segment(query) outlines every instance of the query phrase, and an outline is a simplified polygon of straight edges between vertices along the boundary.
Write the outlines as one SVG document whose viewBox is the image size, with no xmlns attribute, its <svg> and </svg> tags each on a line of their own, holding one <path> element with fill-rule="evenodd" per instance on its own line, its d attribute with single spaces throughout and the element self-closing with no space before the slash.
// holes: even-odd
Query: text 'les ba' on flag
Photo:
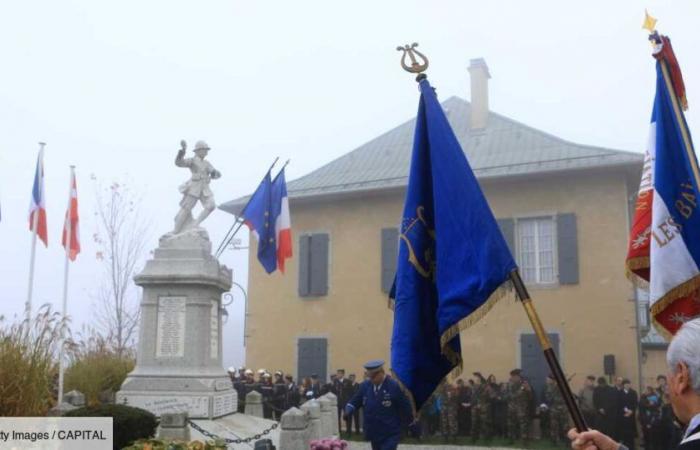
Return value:
<svg viewBox="0 0 700 450">
<path fill-rule="evenodd" d="M 675 334 L 682 324 L 700 314 L 700 219 L 698 187 L 698 166 L 689 132 L 681 108 L 685 103 L 685 91 L 679 67 L 668 38 L 661 35 L 655 51 L 657 76 L 656 89 L 644 166 L 633 219 L 627 258 L 627 269 L 632 278 L 641 279 L 649 290 L 651 315 L 658 330 L 667 337 Z"/>
<path fill-rule="evenodd" d="M 396 279 L 392 291 L 394 319 L 391 347 L 391 368 L 396 378 L 410 395 L 416 409 L 420 409 L 447 376 L 461 372 L 462 359 L 459 332 L 482 317 L 504 293 L 503 289 L 516 265 L 489 206 L 458 142 L 432 87 L 424 78 L 420 83 L 420 98 L 408 185 L 399 236 L 400 240 Z"/>
<path fill-rule="evenodd" d="M 29 230 L 34 233 L 41 239 L 45 246 L 48 246 L 46 209 L 44 186 L 44 164 L 43 160 L 44 154 L 44 147 L 41 145 L 37 159 L 29 211 Z"/>
<path fill-rule="evenodd" d="M 285 260 L 292 256 L 291 224 L 284 168 L 272 181 L 269 171 L 258 188 L 253 194 L 243 214 L 244 223 L 248 226 L 258 242 L 257 258 L 268 274 L 274 272 L 278 267 L 283 273 Z"/>
</svg>

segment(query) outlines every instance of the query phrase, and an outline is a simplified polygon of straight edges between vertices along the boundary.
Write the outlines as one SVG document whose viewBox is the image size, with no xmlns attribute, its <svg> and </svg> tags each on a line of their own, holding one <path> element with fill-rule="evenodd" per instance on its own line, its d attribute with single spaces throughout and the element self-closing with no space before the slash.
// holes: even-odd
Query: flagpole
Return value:
<svg viewBox="0 0 700 450">
<path fill-rule="evenodd" d="M 63 323 L 61 329 L 61 335 L 59 353 L 59 366 L 58 397 L 57 402 L 60 407 L 62 401 L 64 388 L 64 355 L 65 333 L 67 310 L 68 285 L 70 258 L 70 251 L 72 244 L 72 219 L 71 215 L 72 209 L 73 187 L 73 182 L 75 175 L 75 166 L 71 164 L 70 168 L 69 187 L 68 206 L 66 215 L 66 219 L 64 227 L 66 235 L 65 244 L 64 281 L 62 308 L 62 313 Z"/>
<path fill-rule="evenodd" d="M 215 253 L 215 258 L 219 258 L 223 252 L 225 248 L 231 241 L 235 236 L 242 226 L 244 222 L 241 218 L 245 212 L 252 198 L 252 196 L 244 206 L 241 211 L 237 216 L 235 221 L 226 234 L 224 238 L 218 247 Z M 277 156 L 266 173 L 266 175 L 270 172 L 275 165 L 279 159 Z M 289 159 L 285 164 L 283 168 L 289 163 Z M 236 228 L 234 231 L 234 226 Z"/>
<path fill-rule="evenodd" d="M 516 293 L 524 308 L 542 348 L 546 360 L 553 375 L 564 400 L 570 415 L 578 432 L 586 431 L 588 427 L 575 399 L 566 378 L 553 349 L 547 333 L 538 315 L 525 285 L 517 269 L 511 272 L 510 277 Z"/>
<path fill-rule="evenodd" d="M 39 210 L 38 208 L 33 212 L 32 219 L 32 237 L 30 259 L 28 290 L 27 300 L 25 304 L 25 314 L 28 327 L 31 320 L 32 308 L 33 282 L 35 263 L 35 254 L 38 229 Z M 43 167 L 43 151 L 46 144 L 43 142 L 39 142 L 42 159 L 41 163 Z"/>
<path fill-rule="evenodd" d="M 700 189 L 700 172 L 690 139 L 690 135 L 685 121 L 683 117 L 676 93 L 671 80 L 666 60 L 660 58 L 659 63 L 660 61 L 663 76 L 667 89 L 671 98 L 674 113 L 681 132 L 683 144 L 694 175 L 696 189 Z"/>
<path fill-rule="evenodd" d="M 537 336 L 548 364 L 553 375 L 577 430 L 581 432 L 588 430 L 588 427 L 569 386 L 568 382 L 560 365 L 544 327 L 535 309 L 526 287 L 516 267 L 511 273 L 509 277 Z M 417 50 L 417 42 L 410 45 L 400 46 L 396 50 L 403 52 L 401 63 L 403 69 L 416 75 L 416 81 L 420 82 L 428 77 L 424 72 L 429 66 L 428 58 Z"/>
</svg>

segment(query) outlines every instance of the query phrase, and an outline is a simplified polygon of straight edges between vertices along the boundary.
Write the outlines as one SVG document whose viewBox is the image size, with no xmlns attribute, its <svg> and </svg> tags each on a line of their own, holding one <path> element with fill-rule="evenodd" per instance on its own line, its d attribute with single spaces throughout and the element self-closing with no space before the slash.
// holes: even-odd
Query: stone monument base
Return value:
<svg viewBox="0 0 700 450">
<path fill-rule="evenodd" d="M 237 391 L 228 391 L 220 393 L 197 392 L 187 393 L 180 391 L 135 391 L 131 390 L 127 392 L 121 391 L 117 394 L 117 403 L 148 410 L 159 418 L 163 413 L 170 413 L 187 412 L 189 417 L 206 419 L 222 417 L 237 412 Z"/>
<path fill-rule="evenodd" d="M 211 243 L 205 230 L 197 228 L 176 235 L 168 234 L 160 238 L 159 245 L 140 273 L 135 276 L 135 281 L 143 290 L 136 367 L 128 375 L 116 397 L 116 403 L 145 409 L 160 417 L 164 413 L 186 412 L 190 418 L 209 419 L 225 416 L 237 410 L 237 394 L 221 364 L 222 354 L 221 328 L 222 320 L 221 295 L 229 290 L 232 282 L 232 272 L 211 256 Z"/>
</svg>

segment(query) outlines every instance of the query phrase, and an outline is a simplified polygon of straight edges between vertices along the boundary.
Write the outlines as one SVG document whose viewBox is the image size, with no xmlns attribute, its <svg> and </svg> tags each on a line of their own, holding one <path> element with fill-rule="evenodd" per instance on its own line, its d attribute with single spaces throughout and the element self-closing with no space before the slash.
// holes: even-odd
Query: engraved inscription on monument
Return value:
<svg viewBox="0 0 700 450">
<path fill-rule="evenodd" d="M 156 345 L 156 357 L 183 357 L 184 353 L 186 310 L 186 297 L 159 297 L 158 302 Z"/>
<path fill-rule="evenodd" d="M 218 358 L 218 340 L 219 336 L 218 317 L 218 300 L 211 300 L 210 330 L 210 358 L 214 359 Z"/>
<path fill-rule="evenodd" d="M 213 417 L 218 417 L 232 413 L 237 409 L 237 404 L 235 400 L 235 394 L 226 394 L 214 397 L 213 400 Z"/>
<path fill-rule="evenodd" d="M 126 397 L 128 405 L 147 410 L 157 415 L 167 413 L 188 412 L 190 416 L 199 417 L 207 417 L 209 413 L 209 398 L 206 396 L 190 396 L 162 395 L 146 396 L 135 395 L 131 396 L 124 396 L 117 400 L 122 400 Z"/>
</svg>

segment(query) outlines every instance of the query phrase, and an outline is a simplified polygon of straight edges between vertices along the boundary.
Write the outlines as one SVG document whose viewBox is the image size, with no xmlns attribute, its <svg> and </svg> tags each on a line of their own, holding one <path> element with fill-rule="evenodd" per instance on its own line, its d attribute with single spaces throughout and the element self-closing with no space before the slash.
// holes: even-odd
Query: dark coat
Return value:
<svg viewBox="0 0 700 450">
<path fill-rule="evenodd" d="M 700 425 L 693 430 L 688 433 L 688 437 L 684 439 L 678 447 L 679 450 L 700 450 Z"/>
<path fill-rule="evenodd" d="M 638 397 L 636 391 L 631 389 L 626 393 L 620 390 L 619 397 L 619 430 L 620 436 L 636 436 L 636 421 L 635 419 L 638 406 Z M 628 417 L 624 416 L 625 407 L 628 410 L 632 411 L 632 415 Z"/>
<path fill-rule="evenodd" d="M 618 394 L 616 389 L 608 385 L 600 386 L 601 385 L 595 387 L 593 397 L 594 405 L 596 409 L 596 427 L 602 432 L 607 435 L 612 436 L 615 431 L 616 414 L 618 410 L 617 406 L 618 404 L 617 400 Z"/>
</svg>

